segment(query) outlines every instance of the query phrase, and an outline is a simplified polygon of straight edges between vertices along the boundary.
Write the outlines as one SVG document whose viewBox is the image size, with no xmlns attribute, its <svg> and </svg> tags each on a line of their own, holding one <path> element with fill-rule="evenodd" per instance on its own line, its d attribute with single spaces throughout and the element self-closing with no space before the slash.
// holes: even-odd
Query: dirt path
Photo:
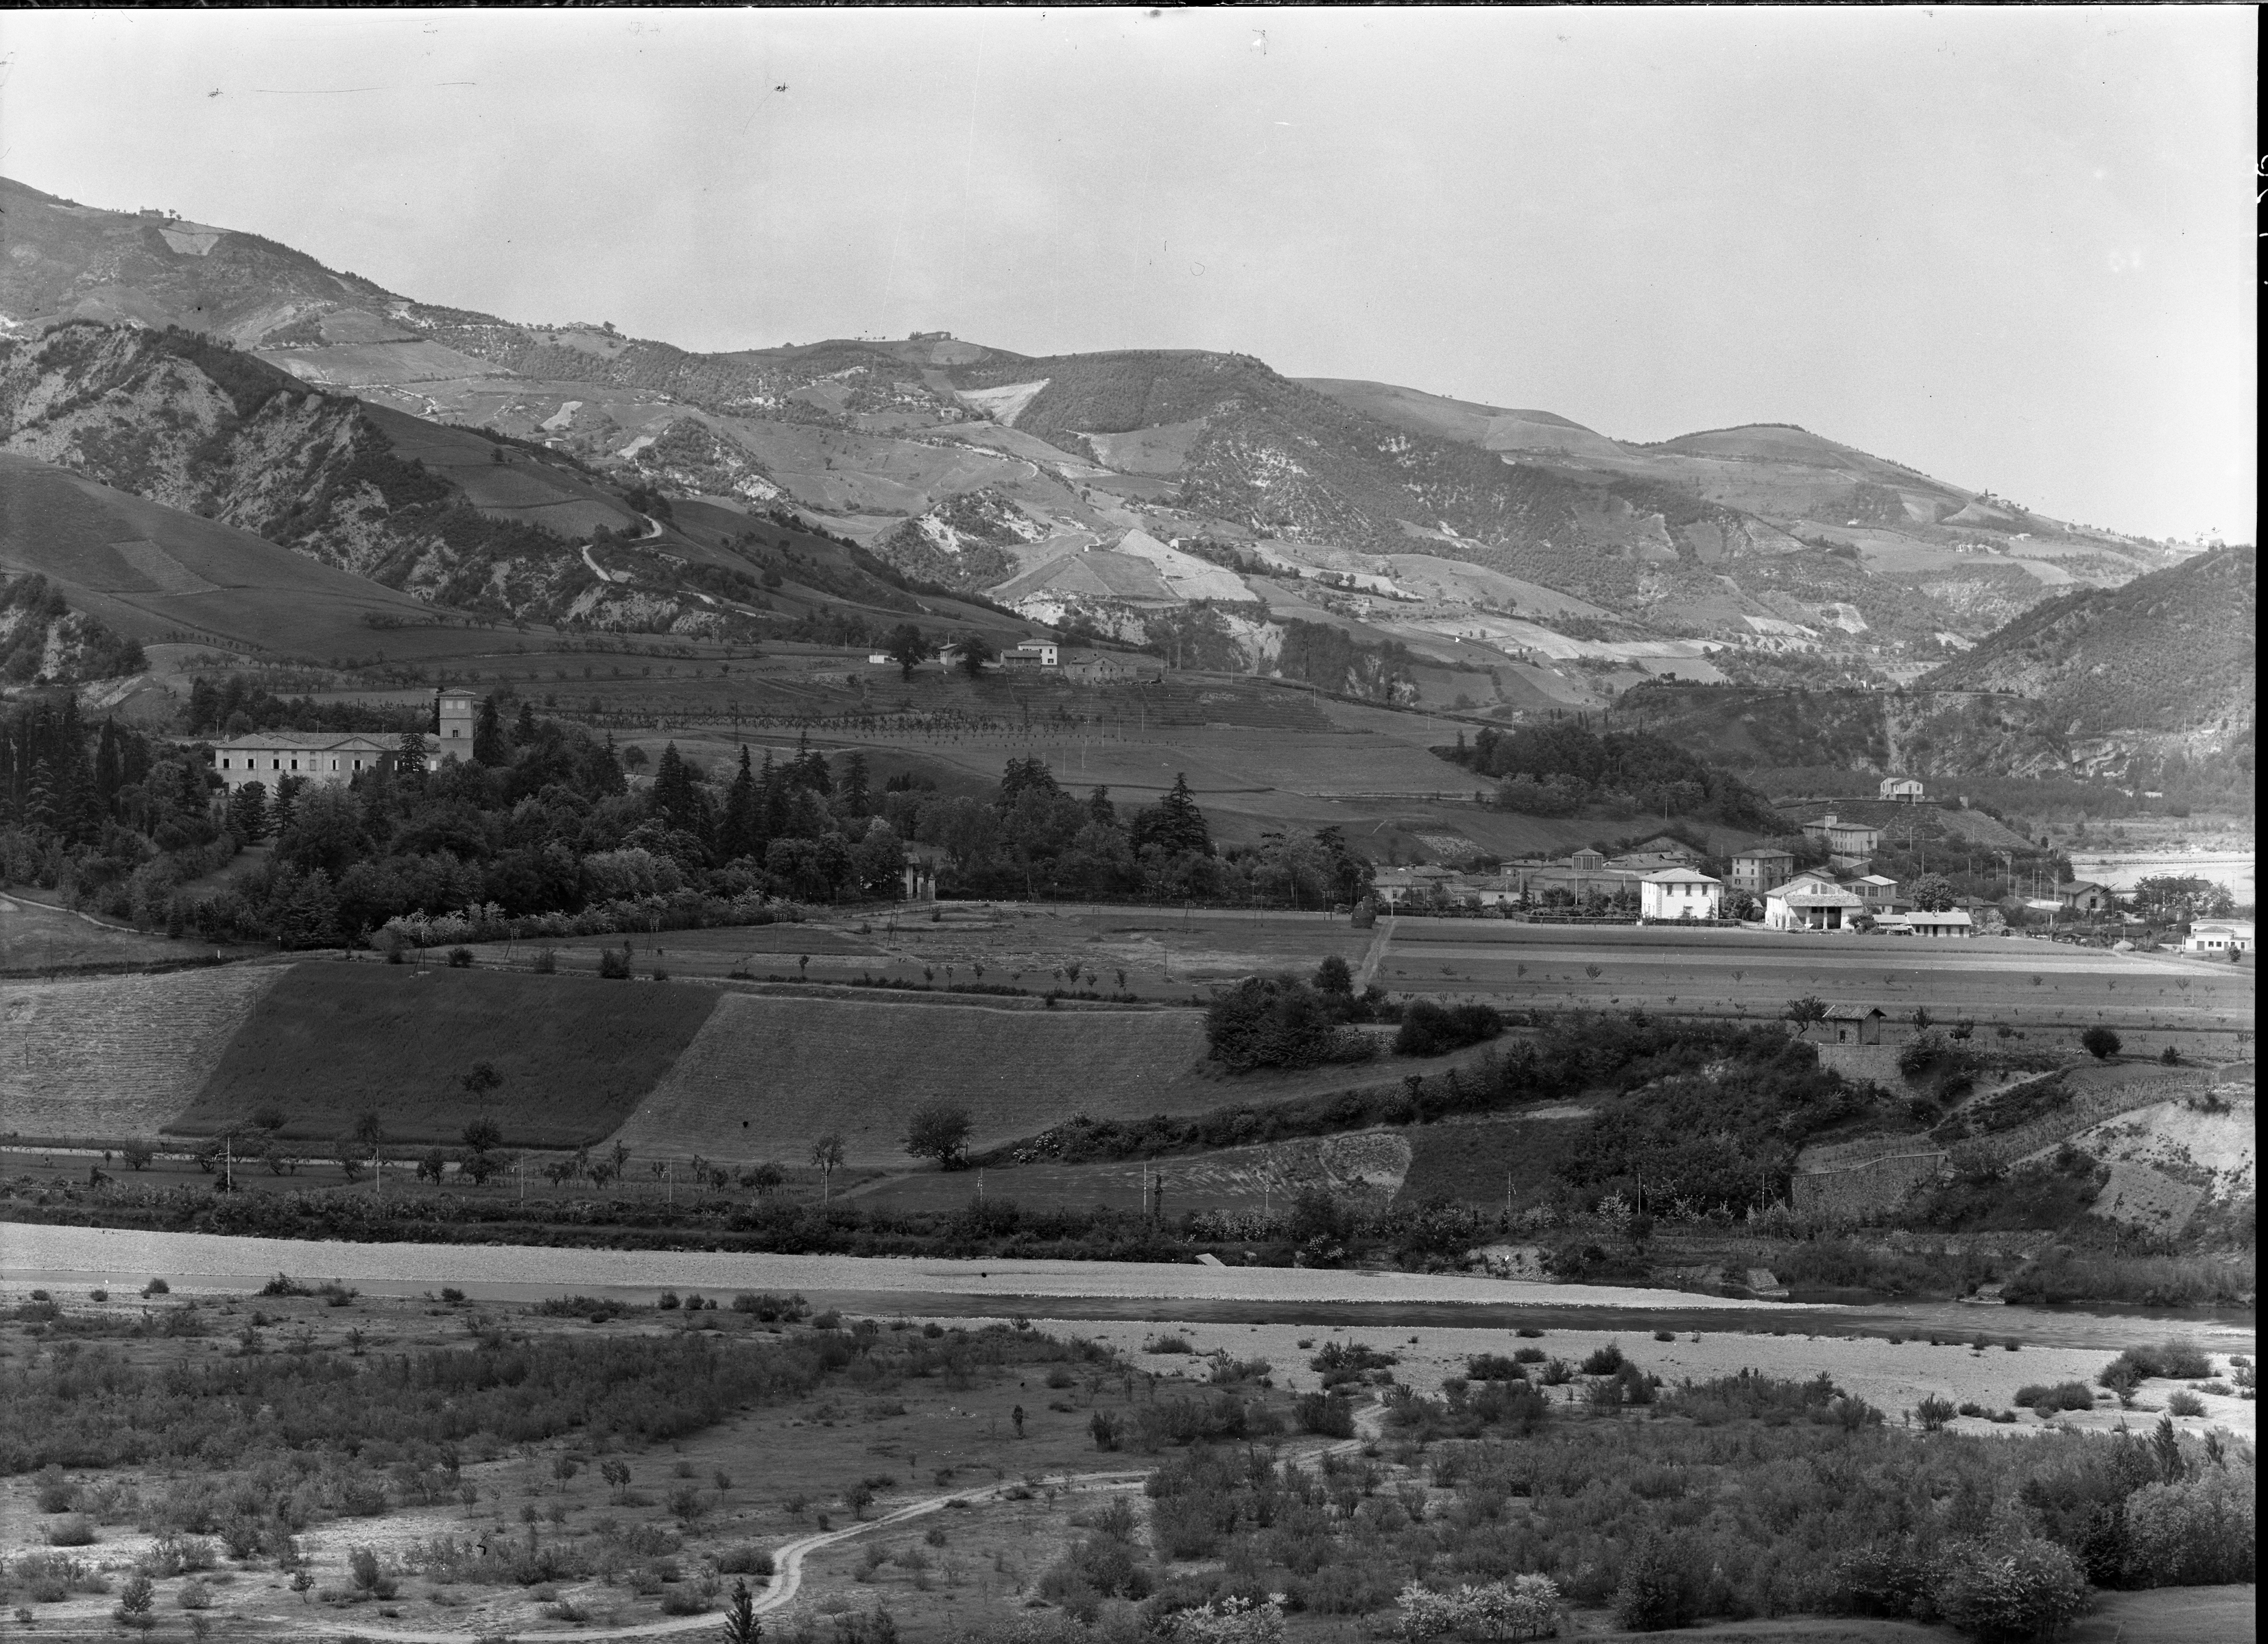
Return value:
<svg viewBox="0 0 2268 1644">
<path fill-rule="evenodd" d="M 1353 979 L 1354 991 L 1359 995 L 1372 984 L 1383 961 L 1394 933 L 1395 920 L 1390 913 L 1379 918 L 1373 935 Z"/>
</svg>

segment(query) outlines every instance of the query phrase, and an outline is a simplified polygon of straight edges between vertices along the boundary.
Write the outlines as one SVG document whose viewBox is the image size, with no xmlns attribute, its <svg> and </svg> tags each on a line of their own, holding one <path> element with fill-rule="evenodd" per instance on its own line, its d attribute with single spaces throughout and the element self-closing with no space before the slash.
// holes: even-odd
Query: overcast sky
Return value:
<svg viewBox="0 0 2268 1644">
<path fill-rule="evenodd" d="M 0 172 L 103 207 L 155 206 L 278 240 L 410 296 L 529 321 L 609 320 L 627 332 L 709 350 L 933 328 L 1029 354 L 1157 345 L 1243 350 L 1289 374 L 1374 378 L 1502 406 L 1543 408 L 1628 439 L 1754 421 L 1786 421 L 2059 516 L 2155 534 L 2254 534 L 2253 9 L 2250 7 L 1222 11 L 12 13 L 0 18 Z"/>
</svg>

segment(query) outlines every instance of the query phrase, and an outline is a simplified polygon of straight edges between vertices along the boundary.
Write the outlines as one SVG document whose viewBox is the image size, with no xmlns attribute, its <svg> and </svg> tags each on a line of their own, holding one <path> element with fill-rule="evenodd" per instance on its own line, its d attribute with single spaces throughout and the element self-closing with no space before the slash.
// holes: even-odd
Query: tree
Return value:
<svg viewBox="0 0 2268 1644">
<path fill-rule="evenodd" d="M 1922 875 L 1914 882 L 1911 894 L 1917 910 L 1926 911 L 1945 911 L 1953 907 L 1955 897 L 1952 885 L 1945 876 L 1932 872 Z"/>
<path fill-rule="evenodd" d="M 494 767 L 506 763 L 506 751 L 498 706 L 496 696 L 492 693 L 482 700 L 476 716 L 471 756 L 475 763 Z"/>
<path fill-rule="evenodd" d="M 1319 966 L 1313 984 L 1318 991 L 1327 994 L 1351 996 L 1354 990 L 1351 972 L 1344 959 L 1337 955 L 1325 957 Z"/>
<path fill-rule="evenodd" d="M 915 667 L 930 655 L 928 643 L 918 628 L 909 623 L 900 623 L 885 637 L 882 648 L 884 654 L 901 668 L 902 681 L 909 681 Z"/>
<path fill-rule="evenodd" d="M 468 1095 L 477 1098 L 500 1087 L 504 1081 L 503 1077 L 490 1061 L 479 1059 L 460 1080 L 460 1087 Z"/>
<path fill-rule="evenodd" d="M 911 1114 L 903 1144 L 908 1154 L 917 1158 L 934 1158 L 945 1169 L 955 1168 L 962 1160 L 973 1126 L 973 1116 L 966 1106 L 941 1098 L 924 1104 Z"/>
<path fill-rule="evenodd" d="M 1808 996 L 1790 1000 L 1783 1014 L 1785 1019 L 1795 1024 L 1800 1037 L 1812 1026 L 1825 1020 L 1827 1006 L 1815 996 Z"/>
<path fill-rule="evenodd" d="M 970 633 L 959 641 L 958 666 L 971 680 L 982 678 L 986 665 L 996 659 L 997 652 L 981 634 Z"/>
<path fill-rule="evenodd" d="M 1207 856 L 1212 852 L 1208 827 L 1182 773 L 1177 773 L 1174 785 L 1157 805 L 1143 808 L 1136 816 L 1131 831 L 1131 843 L 1138 852 L 1154 845 L 1169 856 L 1186 854 Z"/>
<path fill-rule="evenodd" d="M 762 1634 L 761 1625 L 754 1611 L 752 1596 L 745 1578 L 736 1578 L 724 1620 L 724 1634 L 727 1644 L 760 1644 Z"/>
<path fill-rule="evenodd" d="M 240 786 L 232 794 L 228 803 L 227 818 L 229 830 L 241 843 L 248 844 L 265 837 L 269 830 L 267 791 L 263 784 L 254 780 Z"/>
<path fill-rule="evenodd" d="M 501 1129 L 495 1118 L 482 1115 L 468 1123 L 462 1129 L 461 1137 L 467 1147 L 475 1153 L 486 1153 L 498 1146 L 504 1139 Z"/>
<path fill-rule="evenodd" d="M 820 1171 L 822 1176 L 822 1199 L 826 1198 L 831 1187 L 831 1176 L 843 1164 L 846 1152 L 844 1139 L 839 1132 L 831 1131 L 823 1134 L 814 1142 L 809 1155 L 811 1164 Z"/>
<path fill-rule="evenodd" d="M 2123 1043 L 2119 1035 L 2108 1027 L 2098 1025 L 2088 1028 L 2080 1036 L 2080 1043 L 2083 1049 L 2098 1060 L 2106 1060 L 2120 1051 Z"/>
<path fill-rule="evenodd" d="M 355 1139 L 374 1148 L 384 1140 L 382 1117 L 377 1110 L 372 1109 L 358 1116 L 352 1132 Z"/>
</svg>

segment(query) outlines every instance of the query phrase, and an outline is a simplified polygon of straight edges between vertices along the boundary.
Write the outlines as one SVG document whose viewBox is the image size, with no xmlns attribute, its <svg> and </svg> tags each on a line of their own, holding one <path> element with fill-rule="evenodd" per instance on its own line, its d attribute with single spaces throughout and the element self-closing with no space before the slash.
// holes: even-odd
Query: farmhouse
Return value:
<svg viewBox="0 0 2268 1644">
<path fill-rule="evenodd" d="M 2116 905 L 2116 893 L 2106 887 L 2094 881 L 2079 881 L 2057 887 L 2057 899 L 2062 909 L 2070 912 L 2090 913 L 2111 910 Z"/>
<path fill-rule="evenodd" d="M 1721 902 L 1722 882 L 1693 868 L 1674 868 L 1649 874 L 1639 882 L 1640 917 L 1649 919 L 1717 918 Z"/>
<path fill-rule="evenodd" d="M 1881 1043 L 1883 1023 L 1889 1020 L 1888 1013 L 1876 1006 L 1845 1003 L 1829 1006 L 1820 1024 L 1822 1036 L 1832 1032 L 1836 1042 L 1865 1044 Z"/>
<path fill-rule="evenodd" d="M 1101 684 L 1162 678 L 1164 665 L 1161 660 L 1146 656 L 1085 649 L 1066 649 L 1060 651 L 1060 675 L 1068 682 L 1084 684 Z"/>
<path fill-rule="evenodd" d="M 1059 667 L 1059 648 L 1054 642 L 1033 641 L 1010 647 L 1000 654 L 1000 663 L 1012 670 L 1043 668 L 1051 669 Z"/>
<path fill-rule="evenodd" d="M 1377 870 L 1373 874 L 1373 892 L 1389 909 L 1444 905 L 1448 901 L 1450 885 L 1458 877 L 1452 869 L 1440 866 L 1425 865 L 1405 867 L 1392 867 Z"/>
<path fill-rule="evenodd" d="M 2254 946 L 2255 921 L 2202 921 L 2193 924 L 2183 947 L 2184 952 L 2224 954 L 2253 951 Z"/>
<path fill-rule="evenodd" d="M 1915 802 L 1922 800 L 1926 794 L 1926 785 L 1918 779 L 1910 778 L 1891 777 L 1883 778 L 1880 785 L 1879 795 L 1880 800 Z"/>
<path fill-rule="evenodd" d="M 1845 881 L 1845 888 L 1860 896 L 1870 911 L 1884 911 L 1894 907 L 1896 900 L 1897 881 L 1886 876 L 1870 874 Z"/>
<path fill-rule="evenodd" d="M 1764 925 L 1773 929 L 1844 929 L 1866 906 L 1863 899 L 1822 874 L 1804 874 L 1766 893 Z"/>
<path fill-rule="evenodd" d="M 1862 823 L 1840 821 L 1835 813 L 1828 813 L 1820 819 L 1803 824 L 1805 834 L 1825 844 L 1836 866 L 1855 870 L 1864 867 L 1880 846 L 1881 830 Z"/>
<path fill-rule="evenodd" d="M 1970 916 L 1965 910 L 1924 910 L 1917 909 L 1900 916 L 1904 929 L 1916 936 L 1947 938 L 1969 937 L 1976 933 Z"/>
<path fill-rule="evenodd" d="M 364 770 L 373 770 L 400 753 L 399 739 L 387 740 L 360 733 L 299 733 L 278 731 L 249 734 L 217 745 L 213 750 L 214 767 L 230 793 L 256 780 L 272 792 L 285 778 L 306 782 L 346 783 Z"/>
<path fill-rule="evenodd" d="M 1733 888 L 1759 896 L 1793 876 L 1795 859 L 1791 851 L 1761 849 L 1740 853 L 1731 859 L 1730 882 Z"/>
</svg>

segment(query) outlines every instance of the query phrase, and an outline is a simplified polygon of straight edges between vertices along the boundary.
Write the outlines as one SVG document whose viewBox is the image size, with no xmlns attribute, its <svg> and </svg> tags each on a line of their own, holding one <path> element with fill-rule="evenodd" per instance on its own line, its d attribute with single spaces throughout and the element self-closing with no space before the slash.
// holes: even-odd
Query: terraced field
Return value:
<svg viewBox="0 0 2268 1644">
<path fill-rule="evenodd" d="M 692 1042 L 720 997 L 709 988 L 554 976 L 316 961 L 294 966 L 259 999 L 193 1101 L 167 1128 L 179 1135 L 206 1135 L 265 1106 L 283 1113 L 284 1137 L 328 1140 L 346 1132 L 362 1114 L 376 1110 L 391 1141 L 454 1143 L 467 1123 L 485 1114 L 501 1124 L 506 1146 L 569 1147 L 596 1141 L 615 1129 Z M 501 1081 L 485 1094 L 467 1089 L 465 1080 L 480 1062 L 490 1065 Z"/>
<path fill-rule="evenodd" d="M 192 1102 L 206 1083 L 236 1032 L 261 998 L 288 972 L 273 965 L 241 965 L 163 975 L 0 984 L 0 1131 L 27 1139 L 113 1140 L 156 1134 Z"/>
</svg>

